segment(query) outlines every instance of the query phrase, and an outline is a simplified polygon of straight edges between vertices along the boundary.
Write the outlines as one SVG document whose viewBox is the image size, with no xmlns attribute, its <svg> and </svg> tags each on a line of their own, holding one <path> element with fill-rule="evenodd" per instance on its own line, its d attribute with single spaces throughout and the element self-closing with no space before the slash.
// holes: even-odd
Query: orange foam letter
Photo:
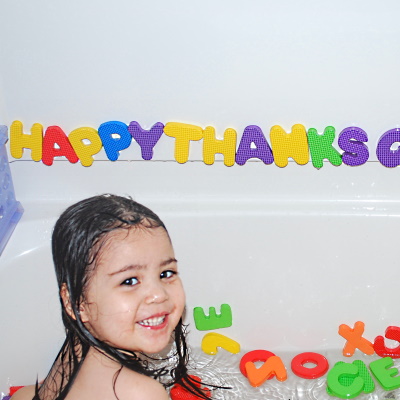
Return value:
<svg viewBox="0 0 400 400">
<path fill-rule="evenodd" d="M 247 377 L 252 387 L 258 387 L 262 385 L 267 379 L 273 375 L 281 382 L 287 380 L 287 374 L 286 369 L 280 357 L 276 356 L 272 356 L 258 369 L 253 362 L 246 362 L 245 366 Z"/>
<path fill-rule="evenodd" d="M 340 325 L 339 330 L 339 334 L 347 340 L 347 341 L 343 349 L 343 355 L 347 357 L 351 357 L 354 353 L 356 348 L 357 348 L 367 355 L 371 355 L 375 353 L 374 352 L 373 344 L 366 339 L 362 337 L 364 330 L 365 324 L 359 321 L 355 323 L 353 330 L 348 326 L 344 324 Z"/>
</svg>

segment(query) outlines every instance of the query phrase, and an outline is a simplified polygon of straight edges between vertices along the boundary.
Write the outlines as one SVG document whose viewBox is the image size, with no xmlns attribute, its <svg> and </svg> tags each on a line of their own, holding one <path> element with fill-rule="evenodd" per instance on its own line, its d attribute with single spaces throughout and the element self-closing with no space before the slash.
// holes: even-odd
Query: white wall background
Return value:
<svg viewBox="0 0 400 400">
<path fill-rule="evenodd" d="M 134 144 L 122 153 L 120 162 L 96 161 L 89 169 L 60 160 L 50 167 L 29 160 L 29 151 L 23 160 L 10 160 L 17 198 L 23 203 L 26 212 L 0 259 L 0 392 L 10 384 L 28 384 L 45 374 L 63 338 L 49 247 L 51 229 L 58 214 L 71 202 L 96 193 L 109 192 L 128 194 L 156 210 L 165 220 L 173 238 L 186 285 L 189 311 L 195 306 L 217 306 L 225 301 L 233 307 L 234 326 L 222 332 L 239 341 L 244 349 L 264 348 L 273 351 L 327 351 L 344 345 L 337 333 L 338 324 L 364 320 L 370 341 L 389 325 L 399 325 L 397 236 L 400 211 L 399 168 L 387 169 L 376 161 L 375 146 L 383 132 L 399 126 L 400 6 L 397 1 L 218 1 L 77 1 L 41 0 L 33 2 L 2 0 L 0 6 L 0 124 L 9 125 L 19 118 L 28 129 L 35 122 L 60 126 L 68 133 L 79 126 L 97 127 L 108 120 L 137 121 L 147 129 L 157 122 L 175 121 L 215 127 L 220 136 L 229 126 L 241 133 L 248 124 L 260 125 L 267 137 L 271 126 L 279 124 L 288 130 L 297 122 L 321 131 L 330 124 L 338 130 L 353 125 L 363 128 L 369 136 L 370 161 L 362 167 L 333 167 L 327 162 L 321 170 L 292 163 L 284 169 L 255 162 L 228 168 L 220 160 L 212 166 L 203 165 L 200 144 L 192 145 L 191 162 L 180 166 L 173 160 L 173 140 L 164 136 L 155 149 L 155 162 L 140 161 L 139 147 Z M 191 343 L 198 347 L 202 336 L 192 326 Z"/>
</svg>

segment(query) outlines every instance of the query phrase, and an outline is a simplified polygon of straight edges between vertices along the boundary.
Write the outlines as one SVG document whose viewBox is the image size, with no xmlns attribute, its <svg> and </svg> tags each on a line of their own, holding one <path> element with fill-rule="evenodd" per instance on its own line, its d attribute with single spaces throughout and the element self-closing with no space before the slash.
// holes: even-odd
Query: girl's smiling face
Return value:
<svg viewBox="0 0 400 400">
<path fill-rule="evenodd" d="M 168 235 L 164 228 L 147 228 L 139 226 L 131 229 L 120 229 L 108 234 L 97 258 L 95 270 L 90 278 L 81 307 L 80 316 L 93 336 L 116 348 L 153 354 L 160 351 L 166 347 L 177 324 L 182 315 L 185 304 L 185 295 L 178 273 L 177 261 Z"/>
</svg>

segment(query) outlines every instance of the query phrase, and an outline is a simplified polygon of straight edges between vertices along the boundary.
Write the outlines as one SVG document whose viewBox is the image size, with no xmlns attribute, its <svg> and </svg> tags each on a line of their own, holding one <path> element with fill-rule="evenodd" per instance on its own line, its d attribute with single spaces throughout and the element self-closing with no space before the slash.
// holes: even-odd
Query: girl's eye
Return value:
<svg viewBox="0 0 400 400">
<path fill-rule="evenodd" d="M 165 270 L 167 271 L 163 271 L 160 275 L 161 278 L 163 279 L 167 279 L 172 277 L 178 273 L 175 271 L 169 270 Z"/>
<path fill-rule="evenodd" d="M 121 285 L 133 286 L 138 284 L 139 282 L 137 278 L 132 277 L 132 278 L 127 279 L 124 281 L 123 281 Z"/>
</svg>

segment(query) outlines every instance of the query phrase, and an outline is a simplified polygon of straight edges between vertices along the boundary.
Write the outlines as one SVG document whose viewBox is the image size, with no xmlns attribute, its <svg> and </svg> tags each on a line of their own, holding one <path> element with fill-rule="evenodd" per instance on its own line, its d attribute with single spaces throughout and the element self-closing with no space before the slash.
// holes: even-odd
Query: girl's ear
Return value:
<svg viewBox="0 0 400 400">
<path fill-rule="evenodd" d="M 67 288 L 66 283 L 63 283 L 60 290 L 60 295 L 62 299 L 63 305 L 67 313 L 72 319 L 76 320 L 76 317 L 71 305 L 70 296 L 69 292 Z M 79 312 L 81 319 L 83 323 L 88 322 L 88 318 L 87 313 L 83 304 L 80 304 L 79 308 Z"/>
</svg>

